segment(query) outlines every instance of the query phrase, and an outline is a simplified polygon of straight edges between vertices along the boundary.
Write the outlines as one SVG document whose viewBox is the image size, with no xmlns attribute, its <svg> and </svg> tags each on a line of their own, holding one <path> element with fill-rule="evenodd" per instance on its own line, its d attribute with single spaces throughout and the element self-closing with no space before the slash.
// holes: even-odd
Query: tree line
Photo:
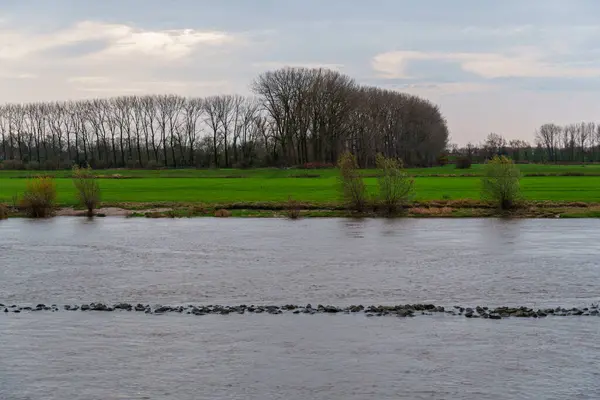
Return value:
<svg viewBox="0 0 600 400">
<path fill-rule="evenodd" d="M 104 99 L 22 104 L 7 104 L 0 107 L 0 157 L 5 167 L 71 168 L 73 164 L 82 165 L 87 164 L 97 169 L 120 167 L 136 168 L 179 167 L 240 167 L 316 165 L 334 165 L 343 152 L 352 151 L 361 167 L 375 166 L 377 154 L 400 159 L 407 165 L 424 166 L 433 165 L 447 146 L 448 132 L 446 122 L 437 106 L 419 97 L 393 91 L 359 85 L 349 76 L 326 69 L 285 68 L 260 74 L 251 85 L 252 96 L 221 95 L 202 98 L 171 95 L 124 96 Z"/>
<path fill-rule="evenodd" d="M 475 162 L 481 162 L 491 158 L 496 155 L 503 155 L 508 156 L 516 162 L 551 163 L 600 162 L 600 125 L 592 122 L 581 122 L 561 126 L 556 124 L 544 124 L 535 132 L 535 140 L 533 145 L 523 140 L 507 140 L 501 135 L 491 132 L 482 143 L 475 145 L 470 143 L 463 147 L 450 145 L 448 151 L 450 155 L 466 157 Z"/>
</svg>

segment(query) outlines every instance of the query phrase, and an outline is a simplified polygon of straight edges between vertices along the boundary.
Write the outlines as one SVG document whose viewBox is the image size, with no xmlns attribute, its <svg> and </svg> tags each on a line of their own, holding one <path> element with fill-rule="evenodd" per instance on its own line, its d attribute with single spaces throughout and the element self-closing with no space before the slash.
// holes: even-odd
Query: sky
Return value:
<svg viewBox="0 0 600 400">
<path fill-rule="evenodd" d="M 600 1 L 592 0 L 277 0 L 52 0 L 0 0 L 0 103 L 50 101 L 154 93 L 175 93 L 193 97 L 229 93 L 250 94 L 250 82 L 263 71 L 286 66 L 327 67 L 348 74 L 359 83 L 416 94 L 437 103 L 448 122 L 453 143 L 481 142 L 491 131 L 512 139 L 533 140 L 535 131 L 542 123 L 600 122 Z"/>
</svg>

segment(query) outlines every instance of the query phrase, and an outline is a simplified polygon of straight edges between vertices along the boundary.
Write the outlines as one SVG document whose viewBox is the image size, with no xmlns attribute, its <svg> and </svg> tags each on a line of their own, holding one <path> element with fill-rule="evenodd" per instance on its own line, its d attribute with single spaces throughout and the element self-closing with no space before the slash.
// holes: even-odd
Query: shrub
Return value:
<svg viewBox="0 0 600 400">
<path fill-rule="evenodd" d="M 447 155 L 445 154 L 441 154 L 437 159 L 437 164 L 440 166 L 444 166 L 448 164 L 449 163 L 449 159 Z"/>
<path fill-rule="evenodd" d="M 137 169 L 141 168 L 141 165 L 139 161 L 137 160 L 132 159 L 128 159 L 126 163 L 127 168 L 130 169 Z"/>
<path fill-rule="evenodd" d="M 327 169 L 336 167 L 331 163 L 317 162 L 308 162 L 299 167 L 302 169 Z"/>
<path fill-rule="evenodd" d="M 338 167 L 340 172 L 341 194 L 344 201 L 348 207 L 357 211 L 362 211 L 365 209 L 367 201 L 366 187 L 358 171 L 358 166 L 355 156 L 348 152 L 341 156 L 338 163 Z"/>
<path fill-rule="evenodd" d="M 49 177 L 41 177 L 29 180 L 26 184 L 26 187 L 21 204 L 31 218 L 44 218 L 50 216 L 53 208 L 56 197 L 56 185 L 53 178 Z"/>
<path fill-rule="evenodd" d="M 59 167 L 59 169 L 64 170 L 71 170 L 73 165 L 75 165 L 71 162 L 67 161 L 62 161 L 64 162 L 60 162 Z"/>
<path fill-rule="evenodd" d="M 57 170 L 59 167 L 59 162 L 55 160 L 52 160 L 48 159 L 50 160 L 45 160 L 43 164 L 43 169 L 46 170 L 50 171 L 53 170 Z"/>
<path fill-rule="evenodd" d="M 25 165 L 25 169 L 28 170 L 40 170 L 40 163 L 36 161 L 31 161 L 26 164 Z"/>
<path fill-rule="evenodd" d="M 458 157 L 456 161 L 456 169 L 470 169 L 472 165 L 472 161 L 469 157 L 463 156 L 459 157 Z"/>
<path fill-rule="evenodd" d="M 4 204 L 0 203 L 0 220 L 7 219 L 8 217 L 8 207 Z"/>
<path fill-rule="evenodd" d="M 155 170 L 159 169 L 161 168 L 161 164 L 155 160 L 149 160 L 146 164 L 146 169 Z"/>
<path fill-rule="evenodd" d="M 482 198 L 489 201 L 496 203 L 501 209 L 506 210 L 515 207 L 518 200 L 520 200 L 520 182 L 521 174 L 518 168 L 511 159 L 505 156 L 495 156 L 486 163 L 482 180 Z"/>
<path fill-rule="evenodd" d="M 24 165 L 22 161 L 18 160 L 5 160 L 2 164 L 2 168 L 6 170 L 24 170 Z"/>
<path fill-rule="evenodd" d="M 215 217 L 220 218 L 226 218 L 231 217 L 231 212 L 225 209 L 222 209 L 215 211 Z"/>
<path fill-rule="evenodd" d="M 300 207 L 298 202 L 290 197 L 288 199 L 286 210 L 288 218 L 294 220 L 298 219 L 300 216 Z"/>
<path fill-rule="evenodd" d="M 384 210 L 389 214 L 394 214 L 404 204 L 411 198 L 414 192 L 414 181 L 404 170 L 401 162 L 395 159 L 385 157 L 381 155 L 377 155 L 376 162 L 377 167 L 380 171 L 380 176 L 378 177 L 379 195 L 379 201 Z"/>
<path fill-rule="evenodd" d="M 91 167 L 83 168 L 74 165 L 72 172 L 72 177 L 74 185 L 77 191 L 77 195 L 79 204 L 87 209 L 87 214 L 89 217 L 93 216 L 93 210 L 98 207 L 100 200 L 100 190 L 97 178 L 93 173 Z"/>
</svg>

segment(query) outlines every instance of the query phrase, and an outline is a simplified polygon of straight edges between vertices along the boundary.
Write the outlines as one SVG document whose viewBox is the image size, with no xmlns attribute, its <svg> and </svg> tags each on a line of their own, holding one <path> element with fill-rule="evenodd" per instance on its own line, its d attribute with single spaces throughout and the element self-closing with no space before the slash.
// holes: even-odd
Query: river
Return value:
<svg viewBox="0 0 600 400">
<path fill-rule="evenodd" d="M 472 305 L 580 306 L 599 301 L 598 278 L 600 269 L 600 220 L 405 219 L 399 220 L 310 219 L 295 221 L 272 219 L 179 219 L 171 220 L 58 218 L 44 221 L 13 219 L 0 222 L 0 302 L 7 304 L 114 302 L 124 301 L 169 304 L 331 304 L 335 305 L 424 303 Z M 462 317 L 366 318 L 362 315 L 158 315 L 125 312 L 89 313 L 60 311 L 53 313 L 0 313 L 0 399 L 366 399 L 600 399 L 600 317 L 580 317 L 531 319 L 473 320 Z"/>
</svg>

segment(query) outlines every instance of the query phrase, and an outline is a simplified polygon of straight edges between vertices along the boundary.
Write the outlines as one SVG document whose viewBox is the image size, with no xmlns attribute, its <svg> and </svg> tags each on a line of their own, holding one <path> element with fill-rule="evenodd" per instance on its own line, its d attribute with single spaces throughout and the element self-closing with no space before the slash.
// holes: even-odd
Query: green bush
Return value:
<svg viewBox="0 0 600 400">
<path fill-rule="evenodd" d="M 472 161 L 469 157 L 463 156 L 461 156 L 456 159 L 456 169 L 470 169 L 472 165 Z"/>
<path fill-rule="evenodd" d="M 44 218 L 51 215 L 56 197 L 56 185 L 53 178 L 49 177 L 38 177 L 27 182 L 26 187 L 21 204 L 29 216 L 33 218 Z"/>
<path fill-rule="evenodd" d="M 158 161 L 154 160 L 149 160 L 146 164 L 145 168 L 151 170 L 156 170 L 161 168 L 162 166 Z"/>
<path fill-rule="evenodd" d="M 338 159 L 338 166 L 340 174 L 340 184 L 342 197 L 347 207 L 356 211 L 360 212 L 364 210 L 367 204 L 367 196 L 366 187 L 363 180 L 358 171 L 358 166 L 355 156 L 348 152 L 346 152 Z"/>
<path fill-rule="evenodd" d="M 100 201 L 100 190 L 97 178 L 93 173 L 91 167 L 83 168 L 74 165 L 72 172 L 72 177 L 74 185 L 77 191 L 78 200 L 80 205 L 86 208 L 88 216 L 93 216 L 94 209 L 97 208 Z"/>
<path fill-rule="evenodd" d="M 449 159 L 448 155 L 444 154 L 441 154 L 437 159 L 437 164 L 440 166 L 445 166 L 449 163 Z"/>
<path fill-rule="evenodd" d="M 484 168 L 484 174 L 482 178 L 482 199 L 496 203 L 502 210 L 507 210 L 515 207 L 521 198 L 520 186 L 521 172 L 511 159 L 505 156 L 495 156 L 487 162 Z"/>
<path fill-rule="evenodd" d="M 414 193 L 414 180 L 404 171 L 402 163 L 395 159 L 387 158 L 382 155 L 377 155 L 376 162 L 377 168 L 381 171 L 378 178 L 379 194 L 379 202 L 385 212 L 390 215 L 396 213 L 404 204 L 410 200 Z"/>
<path fill-rule="evenodd" d="M 9 170 L 24 170 L 25 168 L 23 163 L 19 160 L 6 160 L 1 163 L 2 168 L 0 169 Z"/>
<path fill-rule="evenodd" d="M 36 170 L 34 171 L 40 170 L 40 163 L 36 161 L 31 161 L 26 164 L 25 165 L 25 169 L 28 170 Z"/>
<path fill-rule="evenodd" d="M 300 218 L 301 210 L 300 212 L 300 207 L 299 203 L 290 196 L 287 203 L 286 210 L 287 215 L 289 219 L 295 220 Z"/>
</svg>

